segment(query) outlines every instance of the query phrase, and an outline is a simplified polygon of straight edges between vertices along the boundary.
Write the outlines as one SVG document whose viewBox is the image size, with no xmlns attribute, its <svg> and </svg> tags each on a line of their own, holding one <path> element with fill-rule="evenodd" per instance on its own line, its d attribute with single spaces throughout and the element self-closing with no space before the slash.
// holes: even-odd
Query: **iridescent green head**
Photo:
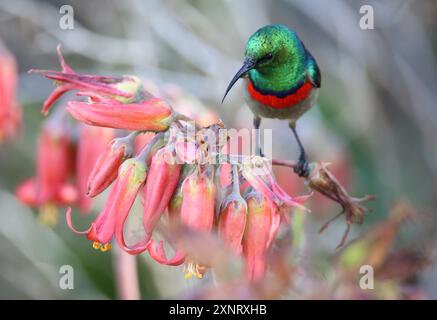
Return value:
<svg viewBox="0 0 437 320">
<path fill-rule="evenodd" d="M 305 50 L 302 43 L 295 32 L 282 25 L 270 25 L 262 28 L 255 32 L 249 39 L 246 45 L 245 52 L 245 60 L 250 60 L 255 62 L 254 68 L 260 72 L 269 72 L 271 68 L 280 67 L 291 62 L 299 63 L 300 61 L 306 57 Z"/>
<path fill-rule="evenodd" d="M 307 57 L 306 50 L 296 33 L 283 25 L 268 25 L 255 32 L 249 39 L 246 45 L 245 52 L 245 59 L 243 65 L 231 81 L 226 91 L 225 96 L 239 78 L 243 77 L 249 73 L 252 80 L 258 81 L 263 86 L 275 88 L 275 87 L 288 86 L 295 82 L 299 81 L 305 76 Z"/>
</svg>

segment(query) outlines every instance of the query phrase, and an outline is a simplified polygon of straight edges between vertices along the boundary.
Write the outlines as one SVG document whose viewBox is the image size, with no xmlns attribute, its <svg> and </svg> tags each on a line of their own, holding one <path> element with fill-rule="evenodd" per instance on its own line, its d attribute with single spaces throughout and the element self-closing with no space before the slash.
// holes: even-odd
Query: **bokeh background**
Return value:
<svg viewBox="0 0 437 320">
<path fill-rule="evenodd" d="M 432 0 L 388 0 L 384 1 L 320 0 L 235 1 L 195 0 L 60 1 L 2 0 L 0 4 L 0 41 L 17 59 L 20 71 L 18 98 L 23 107 L 23 129 L 18 137 L 0 145 L 0 298 L 28 298 L 32 299 L 65 298 L 116 298 L 117 294 L 113 275 L 115 250 L 110 254 L 96 253 L 84 238 L 72 234 L 61 217 L 59 224 L 52 229 L 38 223 L 34 211 L 19 203 L 14 196 L 14 191 L 19 182 L 34 174 L 36 143 L 43 117 L 40 112 L 41 104 L 53 88 L 52 83 L 39 76 L 27 74 L 29 68 L 59 69 L 55 48 L 61 42 L 67 61 L 79 72 L 113 75 L 122 74 L 135 74 L 159 87 L 176 85 L 219 114 L 228 127 L 251 127 L 253 117 L 243 102 L 240 84 L 232 91 L 223 105 L 219 103 L 228 82 L 241 64 L 246 39 L 261 26 L 272 23 L 281 23 L 294 28 L 317 60 L 322 72 L 322 86 L 318 105 L 305 115 L 297 125 L 311 160 L 332 162 L 332 169 L 355 195 L 374 194 L 378 199 L 369 205 L 372 210 L 361 227 L 354 227 L 351 233 L 352 240 L 385 218 L 395 202 L 401 199 L 411 204 L 418 212 L 418 218 L 402 230 L 396 242 L 425 250 L 433 257 L 435 244 L 437 193 L 437 89 L 436 47 L 437 43 L 437 2 Z M 161 298 L 176 297 L 198 285 L 184 280 L 180 270 L 158 265 L 145 256 L 137 257 L 142 298 Z M 313 212 L 306 226 L 306 243 L 325 269 L 331 267 L 325 257 L 335 254 L 334 249 L 344 229 L 344 223 L 340 220 L 320 236 L 316 230 L 338 210 L 337 206 L 321 201 L 311 204 Z M 274 128 L 273 153 L 279 159 L 296 159 L 297 149 L 286 123 L 265 120 L 263 128 Z M 432 264 L 413 280 L 429 298 L 437 298 L 437 269 Z M 75 290 L 59 289 L 59 267 L 65 264 L 73 265 L 75 272 Z M 75 22 L 73 31 L 59 28 L 59 7 L 65 4 L 73 5 Z M 360 6 L 370 4 L 374 9 L 374 30 L 363 30 L 359 28 Z M 306 189 L 284 168 L 279 172 L 280 181 L 289 192 L 300 193 Z M 83 226 L 93 218 L 85 216 Z"/>
</svg>

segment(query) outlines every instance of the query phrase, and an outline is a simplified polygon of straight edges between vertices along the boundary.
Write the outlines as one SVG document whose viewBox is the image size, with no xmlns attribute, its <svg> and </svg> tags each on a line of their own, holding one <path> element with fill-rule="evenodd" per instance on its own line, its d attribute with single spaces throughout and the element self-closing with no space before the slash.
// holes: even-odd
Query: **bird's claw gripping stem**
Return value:
<svg viewBox="0 0 437 320">
<path fill-rule="evenodd" d="M 294 135 L 299 147 L 300 151 L 299 161 L 298 162 L 294 168 L 294 172 L 300 176 L 298 177 L 302 177 L 307 178 L 309 175 L 309 165 L 307 159 L 305 150 L 301 142 L 297 132 L 296 129 L 295 123 L 289 123 L 289 127 L 290 127 Z"/>
<path fill-rule="evenodd" d="M 309 166 L 305 153 L 302 153 L 299 158 L 299 160 L 297 164 L 296 164 L 294 168 L 294 172 L 300 176 L 298 177 L 302 177 L 307 178 L 309 175 Z"/>
</svg>

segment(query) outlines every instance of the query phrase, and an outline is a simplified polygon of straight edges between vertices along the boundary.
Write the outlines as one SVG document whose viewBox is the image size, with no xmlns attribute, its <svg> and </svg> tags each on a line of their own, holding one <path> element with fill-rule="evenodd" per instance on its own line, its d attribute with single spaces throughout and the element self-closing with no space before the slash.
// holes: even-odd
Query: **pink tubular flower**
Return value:
<svg viewBox="0 0 437 320">
<path fill-rule="evenodd" d="M 216 187 L 213 180 L 213 169 L 210 167 L 206 167 L 203 172 L 199 172 L 198 170 L 185 180 L 182 188 L 183 198 L 181 209 L 181 221 L 183 225 L 197 232 L 210 232 L 213 226 L 214 218 Z M 189 258 L 186 258 L 185 277 L 188 278 L 194 276 L 202 279 L 206 271 L 206 267 L 201 265 Z"/>
<path fill-rule="evenodd" d="M 267 262 L 269 250 L 277 232 L 281 219 L 275 204 L 253 188 L 248 193 L 246 197 L 248 208 L 247 224 L 243 240 L 243 250 L 246 266 L 246 275 L 249 281 L 255 282 L 263 278 L 267 269 Z"/>
<path fill-rule="evenodd" d="M 4 140 L 16 134 L 21 123 L 21 107 L 17 102 L 15 97 L 18 80 L 18 75 L 16 61 L 12 55 L 5 51 L 0 51 L 0 143 Z"/>
<path fill-rule="evenodd" d="M 82 234 L 86 234 L 88 239 L 93 241 L 93 248 L 98 249 L 104 252 L 111 248 L 111 242 L 117 228 L 122 228 L 131 208 L 140 189 L 146 180 L 147 170 L 147 166 L 143 160 L 139 158 L 133 158 L 125 161 L 122 165 L 119 170 L 118 176 L 111 190 L 107 201 L 102 211 L 95 221 L 91 225 L 89 229 L 85 231 L 78 231 L 73 227 L 71 219 L 71 208 L 67 212 L 67 221 L 68 225 L 75 233 Z"/>
<path fill-rule="evenodd" d="M 40 207 L 42 211 L 40 217 L 43 221 L 48 217 L 48 224 L 54 223 L 57 215 L 55 208 L 56 205 L 71 205 L 76 202 L 78 197 L 76 188 L 69 184 L 68 180 L 72 170 L 73 159 L 71 149 L 71 143 L 69 134 L 60 123 L 49 123 L 44 127 L 38 143 L 37 170 L 36 177 L 27 180 L 17 187 L 16 193 L 18 198 L 28 205 L 33 206 Z"/>
<path fill-rule="evenodd" d="M 159 98 L 153 98 L 146 101 L 135 103 L 125 104 L 110 102 L 98 102 L 92 103 L 73 101 L 69 102 L 67 108 L 71 115 L 79 121 L 96 126 L 106 127 L 129 130 L 163 131 L 167 129 L 172 121 L 173 115 L 172 108 Z"/>
<path fill-rule="evenodd" d="M 132 140 L 135 138 L 135 133 L 126 137 L 113 139 L 110 143 L 97 159 L 91 172 L 88 177 L 87 190 L 87 195 L 90 197 L 94 197 L 102 192 L 117 178 L 118 170 L 124 160 L 132 156 L 133 150 Z"/>
<path fill-rule="evenodd" d="M 114 137 L 115 131 L 111 129 L 94 127 L 86 125 L 80 125 L 80 134 L 77 148 L 76 163 L 76 171 L 77 181 L 76 181 L 79 197 L 79 206 L 82 212 L 86 213 L 89 212 L 91 204 L 91 198 L 87 196 L 88 190 L 88 180 L 93 169 L 97 161 L 105 151 L 107 145 Z M 116 172 L 118 168 L 114 170 Z"/>
<path fill-rule="evenodd" d="M 199 169 L 185 180 L 182 187 L 183 199 L 181 209 L 181 222 L 187 227 L 193 230 L 200 231 L 210 231 L 213 225 L 214 213 L 214 205 L 216 189 L 212 176 L 213 175 L 211 167 L 206 167 L 204 172 L 199 172 Z"/>
<path fill-rule="evenodd" d="M 219 220 L 218 229 L 219 234 L 229 245 L 232 251 L 237 255 L 241 254 L 242 248 L 242 240 L 246 224 L 247 206 L 243 198 L 228 197 L 222 207 Z"/>
<path fill-rule="evenodd" d="M 146 236 L 140 243 L 132 247 L 127 245 L 124 240 L 123 232 L 122 228 L 117 229 L 117 237 L 124 250 L 131 254 L 135 254 L 147 247 L 150 241 L 155 226 L 159 219 L 166 209 L 170 201 L 172 195 L 178 183 L 181 166 L 175 162 L 174 152 L 168 146 L 158 150 L 152 158 L 147 182 L 142 190 L 143 194 L 143 204 L 144 208 L 143 223 Z M 144 154 L 146 156 L 148 152 L 153 152 L 153 148 L 152 144 L 159 140 L 155 140 L 150 143 L 150 146 Z"/>
<path fill-rule="evenodd" d="M 172 147 L 165 147 L 157 151 L 151 161 L 149 178 L 143 189 L 144 209 L 143 223 L 146 234 L 146 238 L 150 238 L 157 222 L 166 209 L 177 186 L 179 179 L 181 169 L 181 165 L 176 162 L 176 158 L 173 150 L 169 149 Z"/>
<path fill-rule="evenodd" d="M 169 203 L 168 208 L 168 223 L 169 231 L 172 232 L 176 230 L 180 225 L 181 210 L 183 199 L 182 187 L 187 175 L 189 175 L 191 171 L 191 167 L 186 164 L 180 174 L 180 178 L 179 183 Z M 180 248 L 177 249 L 172 258 L 168 258 L 164 249 L 164 242 L 161 240 L 156 244 L 152 237 L 150 241 L 148 248 L 148 252 L 153 259 L 159 263 L 174 266 L 179 265 L 183 263 L 185 259 L 185 252 Z"/>
<path fill-rule="evenodd" d="M 178 225 L 177 219 L 180 219 L 180 223 L 182 227 L 195 232 L 204 232 L 208 233 L 212 230 L 214 219 L 214 207 L 215 203 L 216 187 L 213 180 L 213 168 L 209 166 L 198 168 L 186 178 L 184 180 L 179 191 L 175 192 L 170 204 L 169 216 L 171 225 Z M 162 240 L 157 244 L 151 239 L 148 249 L 150 256 L 158 262 L 167 265 L 179 265 L 185 261 L 185 277 L 188 278 L 194 276 L 202 279 L 206 271 L 206 267 L 198 264 L 195 260 L 185 255 L 183 248 L 178 248 L 172 258 L 167 259 L 164 249 L 164 244 Z"/>
<path fill-rule="evenodd" d="M 50 79 L 54 80 L 58 86 L 46 100 L 43 106 L 42 113 L 47 114 L 51 106 L 65 93 L 72 90 L 81 90 L 84 94 L 89 95 L 92 99 L 102 101 L 102 100 L 113 101 L 121 103 L 128 103 L 140 101 L 147 95 L 142 86 L 141 80 L 134 76 L 115 77 L 91 75 L 78 74 L 66 63 L 60 49 L 58 44 L 57 51 L 62 71 L 42 70 L 31 69 L 28 73 L 39 73 Z"/>
<path fill-rule="evenodd" d="M 70 146 L 70 138 L 68 133 L 59 126 L 53 127 L 49 125 L 43 129 L 43 131 L 39 141 L 37 165 L 37 186 L 39 202 L 40 204 L 52 201 L 56 201 L 60 190 L 63 184 L 67 181 L 72 169 L 72 156 Z"/>
<path fill-rule="evenodd" d="M 77 94 L 90 97 L 88 102 L 69 101 L 67 109 L 77 120 L 90 125 L 120 129 L 133 130 L 164 131 L 168 128 L 173 118 L 172 108 L 161 99 L 153 97 L 145 91 L 139 78 L 132 76 L 114 77 L 78 74 L 71 67 L 67 65 L 60 51 L 60 46 L 57 47 L 58 53 L 62 71 L 42 70 L 31 70 L 29 71 L 39 73 L 52 80 L 59 85 L 46 100 L 42 112 L 46 115 L 54 102 L 64 93 L 71 90 L 82 90 Z"/>
<path fill-rule="evenodd" d="M 38 206 L 38 200 L 36 188 L 35 184 L 35 180 L 33 178 L 29 178 L 23 182 L 17 187 L 16 191 L 16 195 L 19 200 L 28 206 L 33 207 L 34 207 Z"/>
<path fill-rule="evenodd" d="M 242 250 L 242 240 L 246 224 L 247 214 L 247 204 L 240 194 L 240 190 L 237 165 L 233 165 L 233 192 L 225 198 L 221 205 L 220 214 L 218 224 L 218 230 L 219 236 L 225 240 L 229 245 L 232 251 L 238 256 Z"/>
</svg>

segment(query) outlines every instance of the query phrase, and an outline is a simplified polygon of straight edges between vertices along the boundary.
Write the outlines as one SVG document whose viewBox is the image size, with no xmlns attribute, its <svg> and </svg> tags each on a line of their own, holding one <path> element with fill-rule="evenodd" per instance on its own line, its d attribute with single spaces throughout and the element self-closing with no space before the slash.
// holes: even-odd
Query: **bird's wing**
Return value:
<svg viewBox="0 0 437 320">
<path fill-rule="evenodd" d="M 313 85 L 314 87 L 319 88 L 321 87 L 321 75 L 320 70 L 317 64 L 317 63 L 313 57 L 309 52 L 307 52 L 308 56 L 307 61 L 307 76 L 310 81 Z"/>
</svg>

